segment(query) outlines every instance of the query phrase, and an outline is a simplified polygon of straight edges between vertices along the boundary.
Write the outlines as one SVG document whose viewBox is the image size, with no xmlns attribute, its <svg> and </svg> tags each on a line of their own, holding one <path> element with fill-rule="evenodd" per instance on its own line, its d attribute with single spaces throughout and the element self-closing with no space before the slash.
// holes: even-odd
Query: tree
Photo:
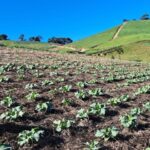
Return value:
<svg viewBox="0 0 150 150">
<path fill-rule="evenodd" d="M 21 34 L 19 37 L 19 41 L 25 41 L 24 36 L 24 34 Z"/>
<path fill-rule="evenodd" d="M 33 36 L 29 38 L 29 41 L 33 42 L 34 40 L 35 42 L 35 36 L 34 38 Z"/>
<path fill-rule="evenodd" d="M 53 37 L 48 39 L 48 43 L 52 43 L 61 44 L 63 45 L 68 44 L 73 42 L 73 40 L 69 38 L 59 38 Z"/>
<path fill-rule="evenodd" d="M 42 38 L 42 36 L 33 36 L 29 38 L 29 41 L 34 42 L 40 42 Z"/>
<path fill-rule="evenodd" d="M 150 19 L 149 14 L 145 14 L 141 16 L 141 20 L 149 20 Z"/>
<path fill-rule="evenodd" d="M 9 37 L 5 34 L 1 34 L 0 36 L 0 40 L 7 40 L 8 38 Z"/>
<path fill-rule="evenodd" d="M 35 41 L 40 42 L 42 40 L 42 36 L 38 35 L 40 36 L 36 36 L 35 39 Z"/>
<path fill-rule="evenodd" d="M 123 22 L 128 22 L 130 20 L 126 19 L 123 19 Z"/>
</svg>

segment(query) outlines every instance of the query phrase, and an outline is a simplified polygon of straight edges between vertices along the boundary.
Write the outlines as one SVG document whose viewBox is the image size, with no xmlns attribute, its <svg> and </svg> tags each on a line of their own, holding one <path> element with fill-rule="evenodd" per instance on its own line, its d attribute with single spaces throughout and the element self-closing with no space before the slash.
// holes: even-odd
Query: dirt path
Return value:
<svg viewBox="0 0 150 150">
<path fill-rule="evenodd" d="M 117 38 L 118 38 L 118 36 L 121 31 L 127 23 L 128 22 L 124 22 L 118 29 L 114 36 L 113 35 L 113 40 Z"/>
</svg>

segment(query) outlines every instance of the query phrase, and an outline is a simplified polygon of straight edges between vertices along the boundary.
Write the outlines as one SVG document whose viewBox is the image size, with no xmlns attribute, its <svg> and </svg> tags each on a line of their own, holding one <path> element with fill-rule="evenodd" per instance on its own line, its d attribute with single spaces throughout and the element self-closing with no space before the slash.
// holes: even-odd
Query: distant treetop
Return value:
<svg viewBox="0 0 150 150">
<path fill-rule="evenodd" d="M 149 14 L 145 14 L 143 15 L 142 15 L 140 19 L 143 20 L 149 20 L 150 18 Z"/>
<path fill-rule="evenodd" d="M 52 43 L 61 44 L 63 45 L 68 44 L 73 42 L 73 40 L 69 38 L 59 38 L 53 37 L 48 39 L 48 43 Z"/>
<path fill-rule="evenodd" d="M 0 40 L 8 40 L 8 35 L 4 34 L 0 34 Z"/>
</svg>

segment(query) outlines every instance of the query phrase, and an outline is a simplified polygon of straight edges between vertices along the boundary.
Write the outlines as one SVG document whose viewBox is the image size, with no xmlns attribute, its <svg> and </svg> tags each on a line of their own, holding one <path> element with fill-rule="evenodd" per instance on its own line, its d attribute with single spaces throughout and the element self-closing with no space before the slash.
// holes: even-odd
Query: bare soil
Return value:
<svg viewBox="0 0 150 150">
<path fill-rule="evenodd" d="M 136 69 L 142 70 L 146 65 L 137 66 L 129 63 L 130 62 L 113 62 L 112 60 L 101 60 L 96 57 L 87 57 L 75 55 L 63 55 L 54 53 L 30 51 L 26 50 L 8 49 L 0 48 L 0 66 L 9 63 L 13 63 L 17 66 L 25 64 L 34 64 L 39 63 L 40 65 L 36 68 L 44 75 L 40 77 L 35 77 L 30 71 L 26 71 L 24 79 L 19 79 L 16 69 L 5 72 L 4 75 L 12 79 L 8 82 L 0 82 L 0 100 L 9 95 L 11 95 L 15 101 L 16 105 L 22 105 L 25 113 L 25 116 L 14 121 L 10 122 L 0 120 L 0 143 L 6 143 L 11 145 L 14 150 L 81 150 L 87 147 L 84 143 L 94 140 L 96 140 L 100 142 L 102 146 L 101 150 L 145 150 L 150 144 L 150 113 L 148 112 L 138 118 L 138 127 L 133 130 L 124 129 L 119 120 L 119 117 L 134 108 L 138 107 L 142 107 L 143 103 L 147 102 L 150 98 L 150 94 L 142 94 L 131 100 L 123 105 L 113 107 L 111 106 L 107 107 L 109 111 L 105 117 L 91 117 L 86 120 L 77 120 L 75 116 L 78 110 L 82 108 L 87 108 L 94 102 L 104 103 L 110 98 L 120 96 L 124 94 L 132 95 L 139 87 L 150 84 L 149 81 L 141 83 L 133 84 L 127 87 L 117 87 L 117 83 L 124 83 L 126 80 L 109 83 L 99 81 L 102 76 L 107 76 L 111 70 L 107 68 L 104 72 L 100 73 L 95 70 L 92 66 L 95 64 L 100 63 L 110 67 L 114 63 L 120 68 L 127 68 L 132 71 Z M 84 101 L 76 98 L 74 93 L 80 89 L 75 84 L 80 81 L 89 81 L 94 78 L 98 80 L 98 82 L 87 86 L 84 90 L 88 91 L 89 89 L 100 88 L 104 89 L 105 95 L 96 97 L 90 97 Z M 29 130 L 35 127 L 38 127 L 46 132 L 45 133 L 38 143 L 30 143 L 21 148 L 17 143 L 17 137 L 19 133 L 24 130 Z M 119 135 L 116 139 L 105 142 L 103 139 L 95 137 L 95 131 L 113 125 L 120 129 Z M 69 129 L 65 130 L 60 133 L 56 132 L 52 122 L 61 118 L 72 119 L 76 120 L 76 123 Z M 24 87 L 30 83 L 34 83 L 39 86 L 33 90 L 40 94 L 40 98 L 31 102 L 26 100 L 25 96 L 31 92 Z M 40 102 L 45 102 L 48 101 L 52 102 L 55 110 L 50 113 L 40 113 L 35 110 L 36 105 Z M 63 93 L 56 91 L 56 93 L 50 93 L 51 90 L 58 89 L 65 85 L 72 85 L 73 89 L 69 92 Z M 64 98 L 73 99 L 74 105 L 70 106 L 63 106 L 61 102 Z M 50 68 L 46 69 L 42 69 L 43 63 L 49 66 L 61 64 L 61 67 L 55 70 Z M 47 79 L 53 81 L 55 85 L 46 86 L 42 86 L 41 82 Z M 88 66 L 87 72 L 77 74 L 77 70 L 87 66 Z M 6 111 L 7 107 L 0 106 L 0 114 Z M 64 78 L 64 82 L 58 82 L 56 79 L 60 78 Z M 71 64 L 67 67 L 64 67 L 62 62 Z M 53 72 L 57 72 L 57 75 L 49 75 Z"/>
</svg>

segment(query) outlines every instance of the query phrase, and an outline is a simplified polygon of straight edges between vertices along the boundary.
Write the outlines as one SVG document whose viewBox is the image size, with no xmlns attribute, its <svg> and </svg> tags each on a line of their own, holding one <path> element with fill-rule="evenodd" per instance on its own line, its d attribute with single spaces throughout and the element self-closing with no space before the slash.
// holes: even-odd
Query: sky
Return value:
<svg viewBox="0 0 150 150">
<path fill-rule="evenodd" d="M 17 40 L 20 34 L 24 34 L 26 39 L 32 36 L 42 35 L 43 41 L 47 41 L 48 38 L 53 37 L 69 37 L 75 41 L 87 37 L 96 33 L 102 32 L 115 26 L 121 24 L 123 19 L 139 19 L 141 15 L 146 13 L 150 14 L 150 0 L 0 0 L 0 34 L 4 33 L 8 35 L 11 40 Z"/>
</svg>

